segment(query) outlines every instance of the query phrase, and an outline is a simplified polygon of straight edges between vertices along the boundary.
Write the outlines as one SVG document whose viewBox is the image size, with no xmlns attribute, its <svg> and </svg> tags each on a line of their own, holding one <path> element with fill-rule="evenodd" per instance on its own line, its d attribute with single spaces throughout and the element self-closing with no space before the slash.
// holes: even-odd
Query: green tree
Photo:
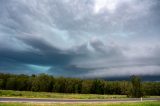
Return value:
<svg viewBox="0 0 160 106">
<path fill-rule="evenodd" d="M 21 74 L 20 76 L 19 74 L 16 78 L 16 84 L 17 82 L 16 86 L 16 90 L 23 91 L 25 90 L 26 91 L 28 87 L 28 83 L 27 85 L 28 80 L 28 76 Z"/>
<path fill-rule="evenodd" d="M 53 91 L 52 90 L 52 77 L 48 75 L 44 74 L 39 74 L 41 75 L 36 76 L 33 81 L 32 84 L 32 89 L 31 87 L 32 91 L 41 91 L 46 92 L 44 91 L 49 92 Z"/>
<path fill-rule="evenodd" d="M 91 90 L 93 81 L 89 80 L 83 80 L 82 83 L 81 93 L 83 94 L 87 94 L 91 93 Z"/>
<path fill-rule="evenodd" d="M 49 92 L 54 91 L 52 92 L 69 93 L 83 93 L 106 94 L 128 94 L 128 96 L 133 97 L 140 97 L 144 95 L 160 95 L 160 82 L 141 82 L 141 81 L 140 77 L 136 76 L 132 76 L 130 81 L 113 81 L 95 80 L 85 80 L 73 78 L 69 78 L 57 77 L 50 76 L 45 74 L 33 75 L 30 76 L 21 74 L 22 75 L 8 74 L 0 73 L 0 89 L 9 90 L 7 89 L 14 90 L 24 90 L 31 91 L 29 90 L 36 91 L 42 91 Z"/>
<path fill-rule="evenodd" d="M 104 82 L 101 80 L 97 80 L 97 79 L 93 81 L 91 89 L 91 93 L 96 94 L 104 94 Z"/>
<path fill-rule="evenodd" d="M 67 87 L 66 83 L 66 79 L 62 77 L 58 77 L 60 78 L 55 79 L 55 83 L 54 83 L 52 91 L 54 92 L 65 93 L 66 93 L 66 85 Z"/>
<path fill-rule="evenodd" d="M 16 78 L 12 77 L 10 78 L 8 78 L 6 84 L 6 89 L 11 90 L 16 90 Z"/>
<path fill-rule="evenodd" d="M 6 88 L 7 80 L 12 77 L 13 77 L 13 75 L 0 73 L 0 78 L 1 82 L 0 80 L 1 85 L 1 89 L 8 89 Z"/>
<path fill-rule="evenodd" d="M 132 76 L 131 77 L 131 86 L 129 94 L 129 96 L 138 98 L 143 96 L 142 89 L 141 81 L 140 77 L 134 75 Z"/>
<path fill-rule="evenodd" d="M 4 86 L 3 82 L 4 83 L 3 79 L 0 79 L 0 89 L 3 89 L 3 84 Z"/>
</svg>

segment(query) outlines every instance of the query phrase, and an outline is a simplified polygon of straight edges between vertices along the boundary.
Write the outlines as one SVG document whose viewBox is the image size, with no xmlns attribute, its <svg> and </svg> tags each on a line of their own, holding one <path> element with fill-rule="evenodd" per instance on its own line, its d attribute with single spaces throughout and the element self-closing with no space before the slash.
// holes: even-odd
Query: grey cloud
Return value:
<svg viewBox="0 0 160 106">
<path fill-rule="evenodd" d="M 27 72 L 32 71 L 31 67 L 38 68 L 49 67 L 44 69 L 47 73 L 60 76 L 85 77 L 99 77 L 122 76 L 126 76 L 134 73 L 148 75 L 159 75 L 159 38 L 160 18 L 159 11 L 160 4 L 159 0 L 152 1 L 146 0 L 138 1 L 140 0 L 127 1 L 129 0 L 116 1 L 116 6 L 111 12 L 105 5 L 100 8 L 98 12 L 95 12 L 96 0 L 63 0 L 65 1 L 57 0 L 33 0 L 1 0 L 0 7 L 0 67 L 1 65 L 0 71 L 12 70 L 6 67 L 15 62 L 14 66 L 10 67 L 18 73 L 21 73 L 23 69 Z M 116 75 L 117 70 L 122 74 Z M 141 70 L 140 72 L 133 70 Z"/>
</svg>

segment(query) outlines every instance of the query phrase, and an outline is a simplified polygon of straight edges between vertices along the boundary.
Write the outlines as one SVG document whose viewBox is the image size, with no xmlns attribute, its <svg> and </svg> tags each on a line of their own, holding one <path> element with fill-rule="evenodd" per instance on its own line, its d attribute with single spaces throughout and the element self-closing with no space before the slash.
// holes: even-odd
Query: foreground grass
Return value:
<svg viewBox="0 0 160 106">
<path fill-rule="evenodd" d="M 120 99 L 122 98 L 123 99 L 128 97 L 125 95 L 107 95 L 91 94 L 73 94 L 59 93 L 55 93 L 51 92 L 53 93 L 45 92 L 37 92 L 25 91 L 21 91 L 5 90 L 0 90 L 0 97 L 14 97 L 29 98 L 47 98 L 62 99 Z M 149 97 L 156 98 L 160 98 L 160 96 L 145 96 L 149 98 Z"/>
<path fill-rule="evenodd" d="M 93 103 L 95 104 L 89 103 L 77 103 L 79 104 L 75 103 L 63 103 L 59 104 L 61 103 L 57 104 L 59 103 L 52 104 L 46 103 L 47 104 L 40 103 L 42 104 L 32 103 L 0 103 L 0 106 L 160 106 L 160 101 L 156 102 L 133 102 L 129 103 L 131 102 L 123 103 Z"/>
<path fill-rule="evenodd" d="M 16 97 L 31 98 L 55 98 L 59 99 L 57 98 L 64 99 L 105 99 L 120 98 L 126 98 L 126 95 L 106 95 L 90 94 L 74 94 L 58 93 L 54 93 L 42 92 L 38 92 L 24 91 L 20 91 L 4 90 L 0 90 L 0 97 Z"/>
</svg>

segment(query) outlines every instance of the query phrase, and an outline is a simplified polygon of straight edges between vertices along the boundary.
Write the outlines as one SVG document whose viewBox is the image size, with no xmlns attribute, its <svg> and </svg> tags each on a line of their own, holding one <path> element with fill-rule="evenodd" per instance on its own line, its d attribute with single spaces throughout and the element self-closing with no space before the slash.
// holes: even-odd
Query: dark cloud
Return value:
<svg viewBox="0 0 160 106">
<path fill-rule="evenodd" d="M 102 78 L 116 78 L 125 77 L 134 74 L 145 76 L 151 76 L 160 75 L 160 66 L 159 56 L 160 46 L 159 39 L 160 17 L 159 13 L 160 1 L 158 0 L 153 1 L 149 0 L 135 0 L 131 1 L 125 0 L 73 0 L 63 0 L 65 1 L 57 0 L 33 0 L 1 0 L 0 7 L 0 72 L 28 73 L 26 74 L 44 72 L 58 76 L 89 78 L 101 77 Z"/>
<path fill-rule="evenodd" d="M 30 64 L 45 65 L 61 65 L 68 64 L 73 57 L 74 59 L 74 55 L 77 55 L 75 54 L 69 53 L 65 53 L 65 51 L 60 50 L 50 46 L 50 45 L 45 44 L 45 42 L 40 41 L 36 39 L 31 39 L 29 40 L 25 40 L 24 44 L 25 43 L 26 43 L 34 48 L 35 51 L 15 51 L 6 49 L 0 50 L 0 57 L 5 57 L 13 59 L 17 61 Z"/>
</svg>

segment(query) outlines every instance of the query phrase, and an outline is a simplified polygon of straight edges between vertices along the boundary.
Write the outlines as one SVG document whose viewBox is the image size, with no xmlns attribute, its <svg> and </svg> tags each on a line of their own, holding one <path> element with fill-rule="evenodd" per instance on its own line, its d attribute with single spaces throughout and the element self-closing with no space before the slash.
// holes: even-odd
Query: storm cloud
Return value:
<svg viewBox="0 0 160 106">
<path fill-rule="evenodd" d="M 159 36 L 160 30 L 160 1 L 158 0 L 105 0 L 0 0 L 0 72 L 13 73 L 35 74 L 40 73 L 46 73 L 58 76 L 89 78 L 105 78 L 131 76 L 129 75 L 155 76 L 160 75 L 160 34 Z"/>
</svg>

